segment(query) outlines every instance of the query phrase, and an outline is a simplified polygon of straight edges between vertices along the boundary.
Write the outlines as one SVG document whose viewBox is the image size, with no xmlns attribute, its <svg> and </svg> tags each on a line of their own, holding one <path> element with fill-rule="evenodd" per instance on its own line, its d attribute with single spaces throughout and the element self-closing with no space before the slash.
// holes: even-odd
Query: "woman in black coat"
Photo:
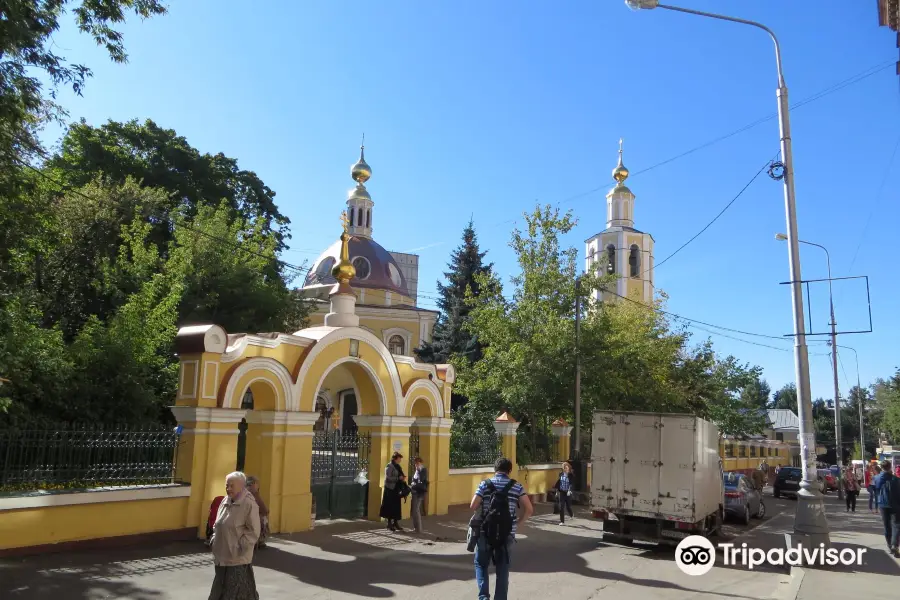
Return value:
<svg viewBox="0 0 900 600">
<path fill-rule="evenodd" d="M 391 461 L 387 466 L 385 470 L 384 489 L 383 498 L 380 510 L 380 517 L 386 519 L 388 523 L 388 529 L 392 531 L 403 531 L 398 522 L 402 518 L 401 511 L 401 490 L 405 485 L 406 477 L 399 463 L 403 457 L 399 452 L 394 452 Z"/>
</svg>

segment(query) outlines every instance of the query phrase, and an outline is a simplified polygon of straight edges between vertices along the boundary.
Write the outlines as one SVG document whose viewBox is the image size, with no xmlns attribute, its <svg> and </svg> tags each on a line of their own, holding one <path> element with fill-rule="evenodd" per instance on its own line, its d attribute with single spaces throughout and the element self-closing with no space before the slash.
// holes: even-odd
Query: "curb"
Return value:
<svg viewBox="0 0 900 600">
<path fill-rule="evenodd" d="M 780 582 L 780 587 L 770 596 L 774 600 L 796 600 L 799 594 L 805 574 L 805 569 L 798 567 L 791 567 L 790 575 Z"/>
</svg>

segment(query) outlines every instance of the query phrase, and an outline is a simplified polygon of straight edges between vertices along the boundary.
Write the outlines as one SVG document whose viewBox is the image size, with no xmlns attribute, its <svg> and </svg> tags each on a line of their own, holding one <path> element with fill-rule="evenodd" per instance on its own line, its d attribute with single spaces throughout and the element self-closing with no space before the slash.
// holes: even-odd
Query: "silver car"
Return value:
<svg viewBox="0 0 900 600">
<path fill-rule="evenodd" d="M 762 500 L 761 490 L 756 489 L 746 475 L 733 472 L 727 472 L 722 476 L 725 490 L 725 508 L 726 516 L 734 516 L 742 523 L 746 525 L 750 522 L 751 518 L 762 518 L 765 514 L 765 506 Z"/>
</svg>

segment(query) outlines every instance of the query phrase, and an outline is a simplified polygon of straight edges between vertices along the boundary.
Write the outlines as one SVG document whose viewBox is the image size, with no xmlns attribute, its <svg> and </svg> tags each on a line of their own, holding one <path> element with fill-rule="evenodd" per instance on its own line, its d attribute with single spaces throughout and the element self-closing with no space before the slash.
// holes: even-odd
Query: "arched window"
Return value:
<svg viewBox="0 0 900 600">
<path fill-rule="evenodd" d="M 616 250 L 614 244 L 610 244 L 606 247 L 607 257 L 607 274 L 616 274 Z"/>
<path fill-rule="evenodd" d="M 640 250 L 638 246 L 633 244 L 630 248 L 629 264 L 630 266 L 630 276 L 634 278 L 640 277 Z"/>
<path fill-rule="evenodd" d="M 364 215 L 362 210 L 361 209 L 357 211 L 358 215 L 358 219 L 357 226 L 363 226 L 364 219 Z"/>
<path fill-rule="evenodd" d="M 371 227 L 371 209 L 370 209 L 366 211 L 366 227 L 369 228 Z"/>
<path fill-rule="evenodd" d="M 403 338 L 399 335 L 395 335 L 390 337 L 388 345 L 390 353 L 393 355 L 405 355 L 405 343 Z"/>
<path fill-rule="evenodd" d="M 351 227 L 352 226 L 354 222 L 354 208 L 349 206 L 348 211 L 348 223 Z"/>
</svg>

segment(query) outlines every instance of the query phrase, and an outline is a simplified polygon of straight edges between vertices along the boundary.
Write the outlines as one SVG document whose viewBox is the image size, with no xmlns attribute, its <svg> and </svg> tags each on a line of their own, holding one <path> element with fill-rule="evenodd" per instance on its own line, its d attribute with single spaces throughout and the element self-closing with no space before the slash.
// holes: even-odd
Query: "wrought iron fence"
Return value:
<svg viewBox="0 0 900 600">
<path fill-rule="evenodd" d="M 410 428 L 409 447 L 409 467 L 407 473 L 410 479 L 415 470 L 415 458 L 420 456 L 420 436 L 418 428 Z"/>
<path fill-rule="evenodd" d="M 346 481 L 355 479 L 362 472 L 368 472 L 371 443 L 371 438 L 367 435 L 360 435 L 355 432 L 351 433 L 343 433 L 336 431 L 320 431 L 315 433 L 312 446 L 311 473 L 312 484 L 328 483 L 333 479 L 337 481 Z"/>
<path fill-rule="evenodd" d="M 531 464 L 540 464 L 556 462 L 560 462 L 569 458 L 560 456 L 559 451 L 558 437 L 543 434 L 539 434 L 533 438 L 528 432 L 522 432 L 516 437 L 517 447 L 517 462 L 522 465 Z"/>
<path fill-rule="evenodd" d="M 175 458 L 180 436 L 174 429 L 158 427 L 106 429 L 99 427 L 73 425 L 37 430 L 0 430 L 0 492 L 90 488 L 109 486 L 144 485 L 175 483 Z"/>
<path fill-rule="evenodd" d="M 469 433 L 460 433 L 455 431 L 451 433 L 450 448 L 450 468 L 460 468 L 472 466 L 493 466 L 495 462 L 501 455 L 501 440 L 499 435 L 495 432 Z"/>
</svg>

